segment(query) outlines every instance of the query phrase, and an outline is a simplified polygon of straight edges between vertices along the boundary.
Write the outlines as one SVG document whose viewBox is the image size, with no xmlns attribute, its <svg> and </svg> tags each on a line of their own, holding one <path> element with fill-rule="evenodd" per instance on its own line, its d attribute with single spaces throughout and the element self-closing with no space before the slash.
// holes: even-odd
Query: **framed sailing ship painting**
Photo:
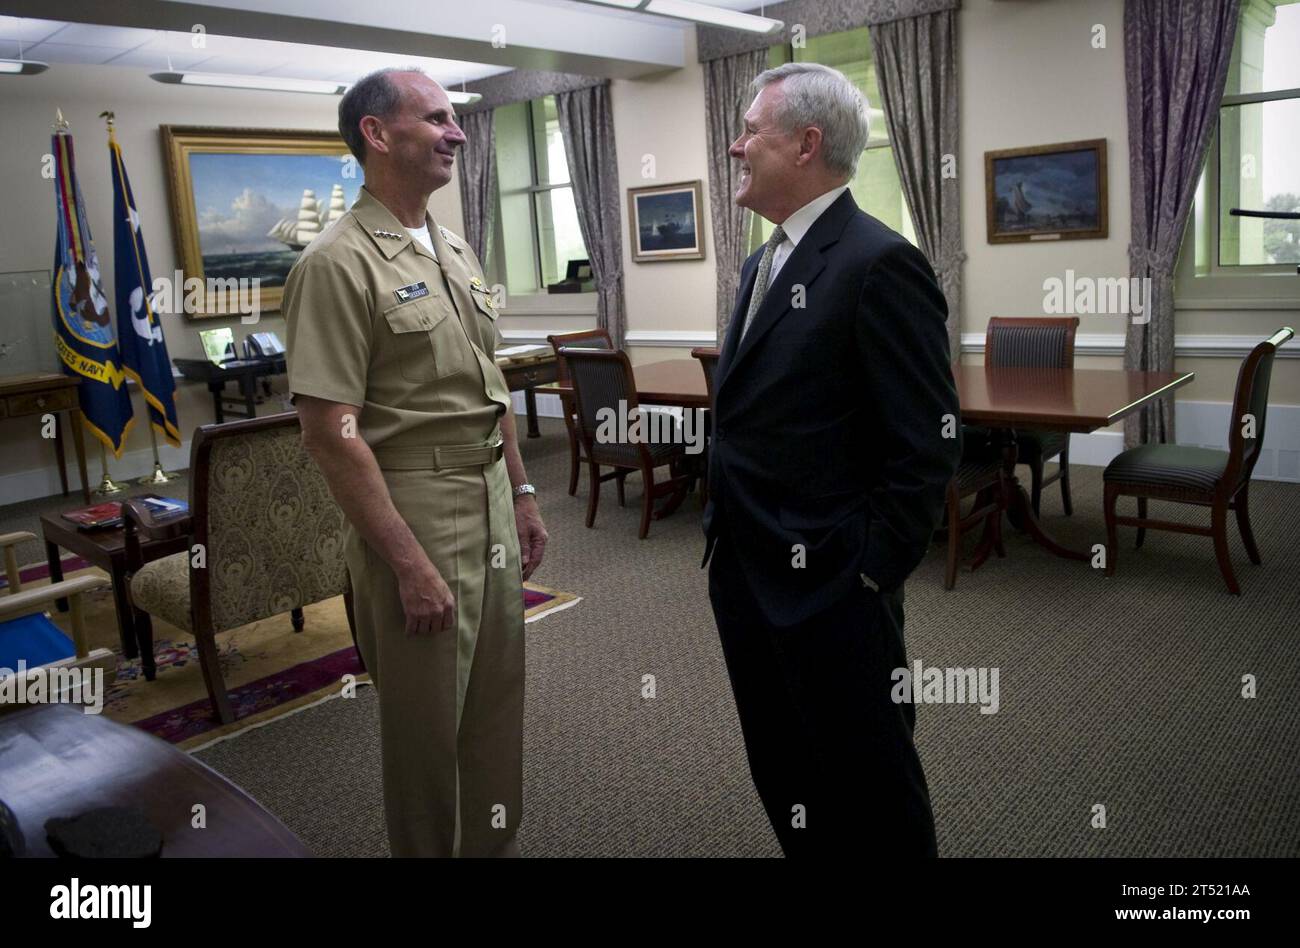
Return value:
<svg viewBox="0 0 1300 948">
<path fill-rule="evenodd" d="M 185 314 L 195 317 L 239 315 L 249 322 L 254 312 L 273 312 L 279 309 L 286 276 L 303 248 L 346 212 L 357 197 L 363 176 L 342 139 L 335 132 L 247 129 L 163 125 L 161 133 L 167 167 L 174 236 L 185 286 L 173 294 Z"/>
<path fill-rule="evenodd" d="M 1104 238 L 1108 236 L 1106 139 L 1099 139 L 985 152 L 987 238 L 990 243 L 1073 239 Z"/>
<path fill-rule="evenodd" d="M 628 189 L 628 213 L 633 262 L 704 259 L 702 208 L 702 182 L 697 180 L 692 182 Z"/>
</svg>

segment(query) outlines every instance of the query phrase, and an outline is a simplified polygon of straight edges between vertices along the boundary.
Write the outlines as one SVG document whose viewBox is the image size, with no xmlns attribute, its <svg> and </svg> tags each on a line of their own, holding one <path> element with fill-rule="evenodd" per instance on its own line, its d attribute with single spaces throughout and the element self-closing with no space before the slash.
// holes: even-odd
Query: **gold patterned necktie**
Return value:
<svg viewBox="0 0 1300 948">
<path fill-rule="evenodd" d="M 742 340 L 762 303 L 767 291 L 774 257 L 777 247 L 785 241 L 786 235 L 781 226 L 777 224 L 765 246 L 745 320 L 742 326 L 741 335 Z"/>
</svg>

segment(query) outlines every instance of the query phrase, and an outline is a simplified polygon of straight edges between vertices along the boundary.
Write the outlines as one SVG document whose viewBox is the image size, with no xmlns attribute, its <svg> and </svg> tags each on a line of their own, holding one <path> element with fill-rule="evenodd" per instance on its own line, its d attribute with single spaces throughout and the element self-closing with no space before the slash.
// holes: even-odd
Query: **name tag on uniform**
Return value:
<svg viewBox="0 0 1300 948">
<path fill-rule="evenodd" d="M 425 283 L 422 281 L 398 288 L 394 292 L 399 304 L 430 295 L 430 292 Z"/>
</svg>

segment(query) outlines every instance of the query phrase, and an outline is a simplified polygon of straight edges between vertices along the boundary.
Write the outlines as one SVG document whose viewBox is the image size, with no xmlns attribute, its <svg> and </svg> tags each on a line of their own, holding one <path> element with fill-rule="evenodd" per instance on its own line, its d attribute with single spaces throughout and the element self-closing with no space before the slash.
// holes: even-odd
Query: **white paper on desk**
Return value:
<svg viewBox="0 0 1300 948">
<path fill-rule="evenodd" d="M 526 354 L 531 354 L 548 351 L 550 347 L 543 345 L 520 345 L 507 347 L 497 349 L 495 354 L 496 358 L 511 358 Z"/>
</svg>

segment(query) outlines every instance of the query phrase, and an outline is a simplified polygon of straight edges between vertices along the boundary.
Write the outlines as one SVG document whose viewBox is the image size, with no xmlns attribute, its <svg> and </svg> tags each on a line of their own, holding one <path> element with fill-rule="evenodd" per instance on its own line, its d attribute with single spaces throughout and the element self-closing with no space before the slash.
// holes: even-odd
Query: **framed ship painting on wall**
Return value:
<svg viewBox="0 0 1300 948">
<path fill-rule="evenodd" d="M 633 262 L 647 262 L 669 260 L 696 260 L 704 258 L 702 207 L 702 182 L 698 180 L 692 182 L 628 189 L 628 213 Z"/>
<path fill-rule="evenodd" d="M 200 317 L 238 314 L 249 317 L 252 306 L 259 312 L 275 312 L 280 306 L 285 278 L 302 249 L 350 208 L 363 180 L 358 166 L 340 137 L 333 132 L 245 129 L 165 125 L 161 126 L 177 255 L 185 280 L 185 292 L 176 291 L 188 316 Z"/>
<path fill-rule="evenodd" d="M 1097 238 L 1108 237 L 1106 139 L 1099 139 L 985 152 L 987 238 L 990 243 Z"/>
</svg>

